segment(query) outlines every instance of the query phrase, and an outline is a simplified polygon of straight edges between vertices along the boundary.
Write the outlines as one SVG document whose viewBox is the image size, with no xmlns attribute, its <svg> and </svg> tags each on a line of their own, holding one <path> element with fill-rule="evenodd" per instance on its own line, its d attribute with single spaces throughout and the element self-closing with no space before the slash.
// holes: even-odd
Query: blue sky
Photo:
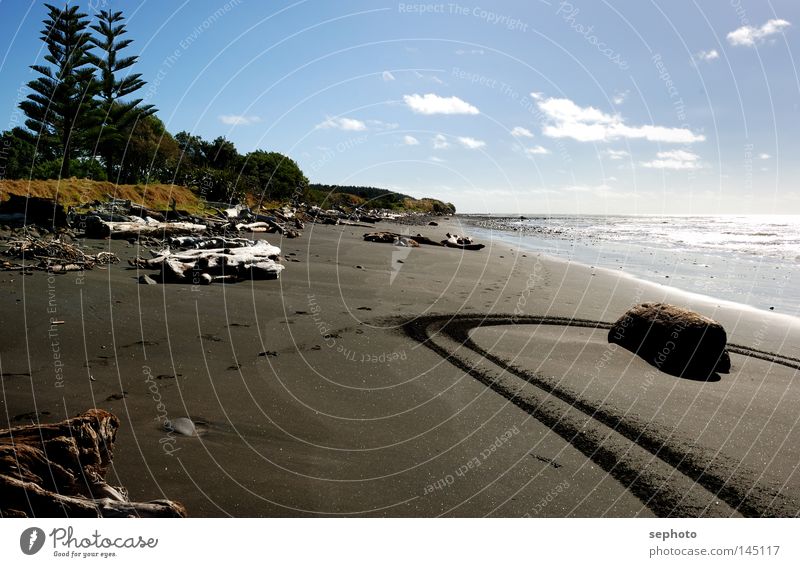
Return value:
<svg viewBox="0 0 800 567">
<path fill-rule="evenodd" d="M 79 3 L 90 13 L 104 6 L 124 10 L 139 63 L 135 68 L 149 83 L 141 92 L 173 133 L 185 129 L 209 139 L 224 134 L 243 152 L 261 148 L 293 156 L 312 182 L 381 186 L 417 196 L 432 196 L 453 202 L 463 212 L 558 213 L 800 213 L 800 81 L 794 58 L 800 62 L 800 4 L 794 0 L 750 1 L 697 1 L 669 0 L 456 2 L 320 1 L 193 0 L 180 2 L 126 2 L 96 0 Z M 40 27 L 45 11 L 42 2 L 0 0 L 0 128 L 6 129 L 22 119 L 15 107 L 22 88 L 33 76 L 27 66 L 41 59 Z"/>
</svg>

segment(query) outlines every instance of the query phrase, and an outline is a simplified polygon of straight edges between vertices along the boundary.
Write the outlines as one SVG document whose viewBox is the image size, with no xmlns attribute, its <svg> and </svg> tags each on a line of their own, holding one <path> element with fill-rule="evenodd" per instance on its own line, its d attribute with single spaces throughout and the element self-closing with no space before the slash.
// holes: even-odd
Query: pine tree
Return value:
<svg viewBox="0 0 800 567">
<path fill-rule="evenodd" d="M 103 118 L 103 127 L 98 142 L 98 152 L 103 159 L 109 179 L 112 178 L 116 159 L 121 156 L 125 144 L 137 121 L 156 112 L 155 108 L 151 105 L 140 106 L 143 99 L 121 100 L 139 89 L 146 84 L 139 73 L 120 76 L 121 72 L 135 64 L 139 60 L 137 56 L 122 57 L 119 53 L 132 43 L 131 39 L 120 39 L 126 32 L 122 13 L 103 10 L 99 14 L 98 23 L 90 27 L 98 34 L 92 41 L 103 54 L 95 58 L 95 64 L 100 72 L 100 108 Z"/>
<path fill-rule="evenodd" d="M 27 117 L 25 124 L 37 137 L 38 144 L 45 147 L 52 145 L 62 157 L 60 177 L 70 177 L 70 163 L 97 133 L 97 115 L 94 97 L 97 87 L 94 77 L 91 36 L 88 30 L 87 15 L 79 12 L 76 6 L 60 9 L 46 3 L 48 17 L 43 22 L 45 26 L 41 38 L 46 43 L 47 53 L 44 58 L 49 65 L 34 65 L 30 67 L 41 76 L 27 84 L 33 92 L 19 105 Z"/>
</svg>

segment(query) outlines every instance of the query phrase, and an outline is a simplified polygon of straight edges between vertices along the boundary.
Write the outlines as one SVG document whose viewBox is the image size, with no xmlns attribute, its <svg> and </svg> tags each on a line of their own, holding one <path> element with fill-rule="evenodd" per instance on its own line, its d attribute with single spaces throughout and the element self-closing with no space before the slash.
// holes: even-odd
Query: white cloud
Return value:
<svg viewBox="0 0 800 567">
<path fill-rule="evenodd" d="M 218 118 L 223 124 L 230 125 L 251 125 L 260 122 L 261 118 L 258 116 L 252 115 L 248 116 L 242 115 L 222 115 Z"/>
<path fill-rule="evenodd" d="M 469 50 L 459 49 L 455 51 L 456 56 L 457 55 L 484 55 L 484 50 L 480 49 L 473 49 Z"/>
<path fill-rule="evenodd" d="M 748 25 L 743 26 L 727 34 L 728 41 L 731 45 L 738 46 L 746 46 L 751 47 L 756 45 L 756 43 L 763 43 L 767 37 L 780 33 L 783 29 L 792 25 L 788 21 L 781 19 L 770 19 L 765 24 L 758 28 Z"/>
<path fill-rule="evenodd" d="M 534 100 L 542 100 L 544 97 L 544 93 L 540 92 L 531 92 L 530 95 Z"/>
<path fill-rule="evenodd" d="M 441 134 L 437 134 L 433 139 L 433 145 L 434 149 L 444 149 L 448 148 L 450 144 L 445 136 Z"/>
<path fill-rule="evenodd" d="M 652 125 L 628 126 L 619 115 L 611 115 L 593 107 L 580 107 L 571 100 L 562 98 L 549 98 L 538 101 L 538 107 L 550 120 L 543 130 L 544 135 L 555 138 L 572 138 L 579 141 L 588 142 L 608 141 L 622 138 L 627 139 L 644 139 L 650 141 L 669 143 L 691 143 L 706 140 L 703 135 L 695 134 L 688 129 L 667 127 Z"/>
<path fill-rule="evenodd" d="M 764 153 L 760 153 L 758 157 L 763 160 L 767 160 L 771 159 L 772 156 L 770 154 Z"/>
<path fill-rule="evenodd" d="M 534 137 L 533 133 L 529 130 L 523 127 L 517 126 L 512 129 L 511 135 L 518 138 L 526 137 L 527 138 L 532 138 Z"/>
<path fill-rule="evenodd" d="M 435 156 L 431 156 L 430 158 L 429 156 L 429 160 L 436 163 L 444 163 L 445 161 L 445 160 Z"/>
<path fill-rule="evenodd" d="M 483 141 L 479 140 L 469 137 L 458 137 L 458 141 L 465 147 L 469 149 L 478 149 L 483 147 L 487 144 Z"/>
<path fill-rule="evenodd" d="M 418 139 L 414 137 L 409 135 L 405 135 L 403 138 L 403 144 L 408 146 L 419 145 L 419 141 Z"/>
<path fill-rule="evenodd" d="M 543 155 L 550 154 L 549 150 L 540 145 L 529 148 L 527 148 L 524 150 L 527 155 Z"/>
<path fill-rule="evenodd" d="M 389 71 L 387 70 L 388 71 L 383 71 L 382 76 L 382 80 L 386 82 L 394 81 L 395 79 L 394 75 Z"/>
<path fill-rule="evenodd" d="M 703 167 L 699 160 L 699 156 L 691 152 L 680 150 L 672 150 L 674 151 L 658 152 L 656 155 L 657 159 L 647 162 L 640 163 L 644 167 L 658 169 L 689 170 L 699 169 Z"/>
<path fill-rule="evenodd" d="M 714 60 L 719 58 L 719 54 L 716 49 L 712 49 L 707 51 L 702 50 L 696 53 L 693 57 L 693 61 L 698 62 L 710 62 Z"/>
<path fill-rule="evenodd" d="M 628 89 L 624 91 L 616 92 L 614 96 L 612 97 L 612 101 L 615 105 L 619 105 L 623 104 L 626 100 L 630 92 Z"/>
<path fill-rule="evenodd" d="M 378 120 L 368 120 L 367 123 L 371 127 L 380 130 L 391 130 L 395 129 L 399 127 L 398 123 L 389 122 L 385 122 Z"/>
<path fill-rule="evenodd" d="M 415 94 L 411 95 L 405 95 L 403 98 L 405 103 L 416 113 L 428 115 L 439 114 L 479 114 L 479 110 L 474 106 L 455 96 L 447 97 L 441 97 L 433 93 L 429 93 L 424 95 Z"/>
<path fill-rule="evenodd" d="M 446 84 L 438 77 L 433 75 L 430 77 L 433 82 L 434 82 L 441 85 Z"/>
<path fill-rule="evenodd" d="M 621 160 L 630 156 L 629 152 L 625 150 L 621 150 L 607 149 L 604 153 L 605 156 L 612 160 Z"/>
<path fill-rule="evenodd" d="M 348 118 L 332 118 L 328 117 L 325 121 L 317 125 L 316 128 L 323 129 L 335 128 L 347 131 L 362 131 L 367 129 L 366 124 L 360 120 Z"/>
</svg>

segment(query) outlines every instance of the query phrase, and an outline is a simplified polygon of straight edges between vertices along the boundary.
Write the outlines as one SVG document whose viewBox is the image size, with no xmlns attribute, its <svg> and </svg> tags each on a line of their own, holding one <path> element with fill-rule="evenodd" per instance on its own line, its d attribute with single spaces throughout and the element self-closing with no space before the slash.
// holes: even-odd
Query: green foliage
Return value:
<svg viewBox="0 0 800 567">
<path fill-rule="evenodd" d="M 69 168 L 73 176 L 77 178 L 101 181 L 106 181 L 107 179 L 105 170 L 100 162 L 93 158 L 83 158 L 70 160 Z M 58 178 L 62 169 L 64 160 L 60 158 L 36 162 L 30 174 L 30 179 L 54 179 Z"/>
<path fill-rule="evenodd" d="M 372 187 L 352 186 L 344 186 L 317 184 L 314 184 L 310 187 L 317 191 L 327 194 L 340 194 L 353 195 L 363 200 L 363 207 L 368 208 L 398 210 L 404 208 L 404 201 L 412 198 L 407 195 L 397 193 L 389 190 Z"/>
<path fill-rule="evenodd" d="M 292 198 L 295 194 L 302 193 L 308 185 L 307 179 L 295 161 L 284 155 L 277 152 L 268 152 L 261 150 L 257 150 L 246 155 L 241 172 L 247 183 L 255 184 L 244 189 L 264 201 Z"/>
<path fill-rule="evenodd" d="M 240 156 L 233 143 L 221 135 L 211 142 L 203 142 L 202 148 L 207 164 L 215 169 L 232 170 L 236 168 L 240 161 Z"/>
<path fill-rule="evenodd" d="M 154 115 L 145 114 L 138 119 L 133 126 L 131 134 L 124 149 L 124 157 L 121 161 L 119 175 L 120 182 L 132 184 L 154 182 L 172 182 L 174 178 L 181 151 L 178 143 L 166 129 L 162 121 Z"/>
<path fill-rule="evenodd" d="M 103 10 L 99 13 L 98 23 L 90 27 L 98 34 L 90 39 L 102 55 L 91 58 L 99 72 L 99 108 L 102 119 L 102 127 L 97 144 L 98 153 L 102 156 L 109 177 L 113 176 L 118 159 L 137 121 L 153 114 L 155 110 L 153 105 L 141 105 L 143 99 L 121 100 L 144 86 L 145 82 L 138 73 L 128 73 L 121 76 L 121 72 L 135 64 L 139 57 L 135 56 L 122 57 L 120 53 L 132 43 L 131 39 L 120 39 L 126 32 L 122 13 Z"/>
<path fill-rule="evenodd" d="M 36 154 L 35 146 L 30 142 L 29 138 L 23 130 L 18 127 L 13 130 L 4 132 L 0 136 L 0 179 L 21 179 L 30 178 L 34 165 L 34 161 Z"/>
<path fill-rule="evenodd" d="M 205 142 L 198 136 L 189 134 L 188 132 L 182 131 L 177 133 L 174 137 L 181 153 L 181 163 L 182 167 L 203 167 L 206 162 L 204 147 Z"/>
<path fill-rule="evenodd" d="M 44 58 L 49 65 L 34 65 L 30 67 L 41 76 L 29 82 L 28 86 L 33 92 L 19 105 L 27 116 L 26 125 L 38 138 L 40 146 L 46 149 L 53 146 L 64 159 L 59 176 L 70 177 L 72 163 L 82 149 L 88 147 L 97 132 L 98 120 L 97 104 L 94 97 L 98 90 L 98 84 L 94 78 L 93 58 L 91 54 L 92 41 L 89 33 L 87 15 L 78 11 L 77 6 L 58 8 L 46 3 L 48 12 L 41 38 L 48 50 Z"/>
</svg>

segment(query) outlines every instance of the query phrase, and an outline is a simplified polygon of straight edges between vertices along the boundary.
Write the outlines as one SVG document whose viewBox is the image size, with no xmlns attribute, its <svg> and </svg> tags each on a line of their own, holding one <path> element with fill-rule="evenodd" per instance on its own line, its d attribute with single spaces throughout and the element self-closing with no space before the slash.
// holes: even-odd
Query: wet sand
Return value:
<svg viewBox="0 0 800 567">
<path fill-rule="evenodd" d="M 125 265 L 137 250 L 123 242 L 86 241 L 88 245 L 117 252 L 123 263 L 83 275 L 0 273 L 0 368 L 3 388 L 1 422 L 56 421 L 93 407 L 109 409 L 122 419 L 111 479 L 126 487 L 135 501 L 167 497 L 182 502 L 192 516 L 654 516 L 795 516 L 800 510 L 799 445 L 797 360 L 800 356 L 800 327 L 789 317 L 746 309 L 599 270 L 518 251 L 497 240 L 478 253 L 433 247 L 406 249 L 362 241 L 362 228 L 308 225 L 301 238 L 281 242 L 274 234 L 265 237 L 290 258 L 280 280 L 209 286 L 137 284 L 140 272 Z M 645 301 L 669 301 L 720 320 L 736 348 L 732 373 L 704 383 L 667 375 L 605 341 L 605 327 L 632 305 Z M 445 232 L 465 233 L 455 220 L 436 227 L 409 227 L 380 223 L 377 228 L 443 238 Z M 166 433 L 162 421 L 189 416 L 198 425 L 196 438 Z"/>
</svg>

